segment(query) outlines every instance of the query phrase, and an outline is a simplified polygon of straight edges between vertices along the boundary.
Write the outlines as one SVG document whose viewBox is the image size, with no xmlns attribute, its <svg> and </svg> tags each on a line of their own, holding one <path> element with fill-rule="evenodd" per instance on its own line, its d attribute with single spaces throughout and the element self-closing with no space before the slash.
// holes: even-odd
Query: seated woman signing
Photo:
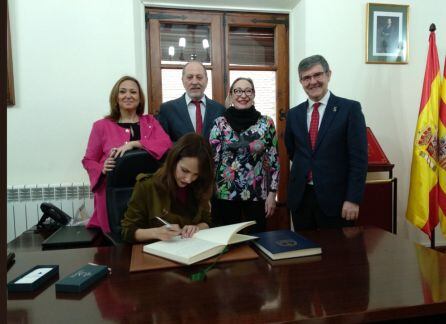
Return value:
<svg viewBox="0 0 446 324">
<path fill-rule="evenodd" d="M 190 237 L 196 232 L 202 229 L 208 228 L 211 221 L 210 212 L 210 200 L 214 184 L 214 172 L 210 144 L 201 136 L 194 133 L 189 133 L 180 138 L 169 152 L 163 166 L 153 175 L 141 174 L 137 177 L 137 181 L 125 215 L 121 223 L 122 227 L 122 240 L 129 242 L 141 242 L 155 239 L 162 240 L 168 240 L 177 235 L 185 237 Z M 161 218 L 171 225 L 165 226 L 157 217 Z"/>
<path fill-rule="evenodd" d="M 110 113 L 106 117 L 95 122 L 92 128 L 85 155 L 82 161 L 83 166 L 87 170 L 90 180 L 91 189 L 94 194 L 94 210 L 87 227 L 97 227 L 108 233 L 110 229 L 106 204 L 106 173 L 114 169 L 116 158 L 122 156 L 126 151 L 138 148 L 145 150 L 159 161 L 172 145 L 169 137 L 155 118 L 150 115 L 144 115 L 145 98 L 139 82 L 134 77 L 124 76 L 117 81 L 110 92 Z"/>
</svg>

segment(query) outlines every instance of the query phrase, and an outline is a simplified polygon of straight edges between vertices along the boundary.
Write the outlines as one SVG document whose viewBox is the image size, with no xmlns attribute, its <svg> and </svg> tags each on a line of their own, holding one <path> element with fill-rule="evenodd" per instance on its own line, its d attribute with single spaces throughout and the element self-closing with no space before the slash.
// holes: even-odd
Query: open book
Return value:
<svg viewBox="0 0 446 324">
<path fill-rule="evenodd" d="M 181 263 L 189 265 L 194 263 L 221 253 L 227 245 L 255 239 L 257 237 L 241 234 L 237 234 L 240 230 L 256 223 L 253 221 L 240 223 L 201 230 L 194 234 L 193 238 L 181 238 L 179 235 L 168 241 L 161 241 L 145 245 L 143 249 L 144 252 L 158 256 Z"/>
</svg>

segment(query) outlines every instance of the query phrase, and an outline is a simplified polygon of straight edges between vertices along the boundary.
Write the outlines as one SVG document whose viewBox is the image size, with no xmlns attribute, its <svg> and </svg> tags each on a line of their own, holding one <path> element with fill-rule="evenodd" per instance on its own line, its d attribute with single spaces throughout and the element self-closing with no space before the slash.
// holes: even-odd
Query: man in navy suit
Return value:
<svg viewBox="0 0 446 324">
<path fill-rule="evenodd" d="M 183 67 L 182 80 L 186 93 L 179 98 L 163 103 L 160 107 L 158 119 L 162 126 L 173 142 L 175 142 L 182 136 L 187 133 L 196 132 L 208 138 L 215 119 L 223 114 L 225 109 L 224 106 L 208 98 L 204 94 L 208 81 L 206 70 L 202 63 L 195 61 L 190 61 Z"/>
<path fill-rule="evenodd" d="M 335 96 L 328 89 L 331 73 L 327 62 L 321 55 L 315 55 L 304 59 L 300 63 L 298 69 L 300 81 L 309 99 L 288 111 L 285 134 L 285 143 L 289 157 L 292 162 L 288 191 L 288 205 L 291 211 L 294 228 L 299 229 L 334 228 L 353 225 L 354 220 L 358 219 L 359 207 L 364 192 L 368 161 L 366 126 L 360 103 L 355 101 Z"/>
</svg>

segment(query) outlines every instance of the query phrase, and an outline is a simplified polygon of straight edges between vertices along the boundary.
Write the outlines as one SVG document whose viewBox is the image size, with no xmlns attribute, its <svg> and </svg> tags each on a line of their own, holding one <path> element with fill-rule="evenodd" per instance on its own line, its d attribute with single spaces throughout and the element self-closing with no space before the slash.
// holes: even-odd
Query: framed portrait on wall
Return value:
<svg viewBox="0 0 446 324">
<path fill-rule="evenodd" d="M 403 5 L 383 4 L 375 3 L 368 3 L 366 14 L 366 63 L 408 64 L 409 46 L 408 27 L 409 15 L 409 5 Z"/>
</svg>

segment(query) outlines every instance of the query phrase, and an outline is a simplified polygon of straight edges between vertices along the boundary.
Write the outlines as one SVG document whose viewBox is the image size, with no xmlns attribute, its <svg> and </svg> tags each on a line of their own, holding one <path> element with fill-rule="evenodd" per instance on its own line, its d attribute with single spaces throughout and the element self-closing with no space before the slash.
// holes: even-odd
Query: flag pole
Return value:
<svg viewBox="0 0 446 324">
<path fill-rule="evenodd" d="M 430 234 L 431 240 L 431 248 L 434 249 L 435 249 L 435 226 L 431 231 L 431 236 Z M 435 32 L 436 30 L 436 25 L 433 23 L 432 22 L 429 28 L 430 33 L 431 32 Z"/>
<path fill-rule="evenodd" d="M 434 249 L 435 249 L 435 229 L 436 228 L 432 229 L 431 234 L 431 248 Z"/>
</svg>

